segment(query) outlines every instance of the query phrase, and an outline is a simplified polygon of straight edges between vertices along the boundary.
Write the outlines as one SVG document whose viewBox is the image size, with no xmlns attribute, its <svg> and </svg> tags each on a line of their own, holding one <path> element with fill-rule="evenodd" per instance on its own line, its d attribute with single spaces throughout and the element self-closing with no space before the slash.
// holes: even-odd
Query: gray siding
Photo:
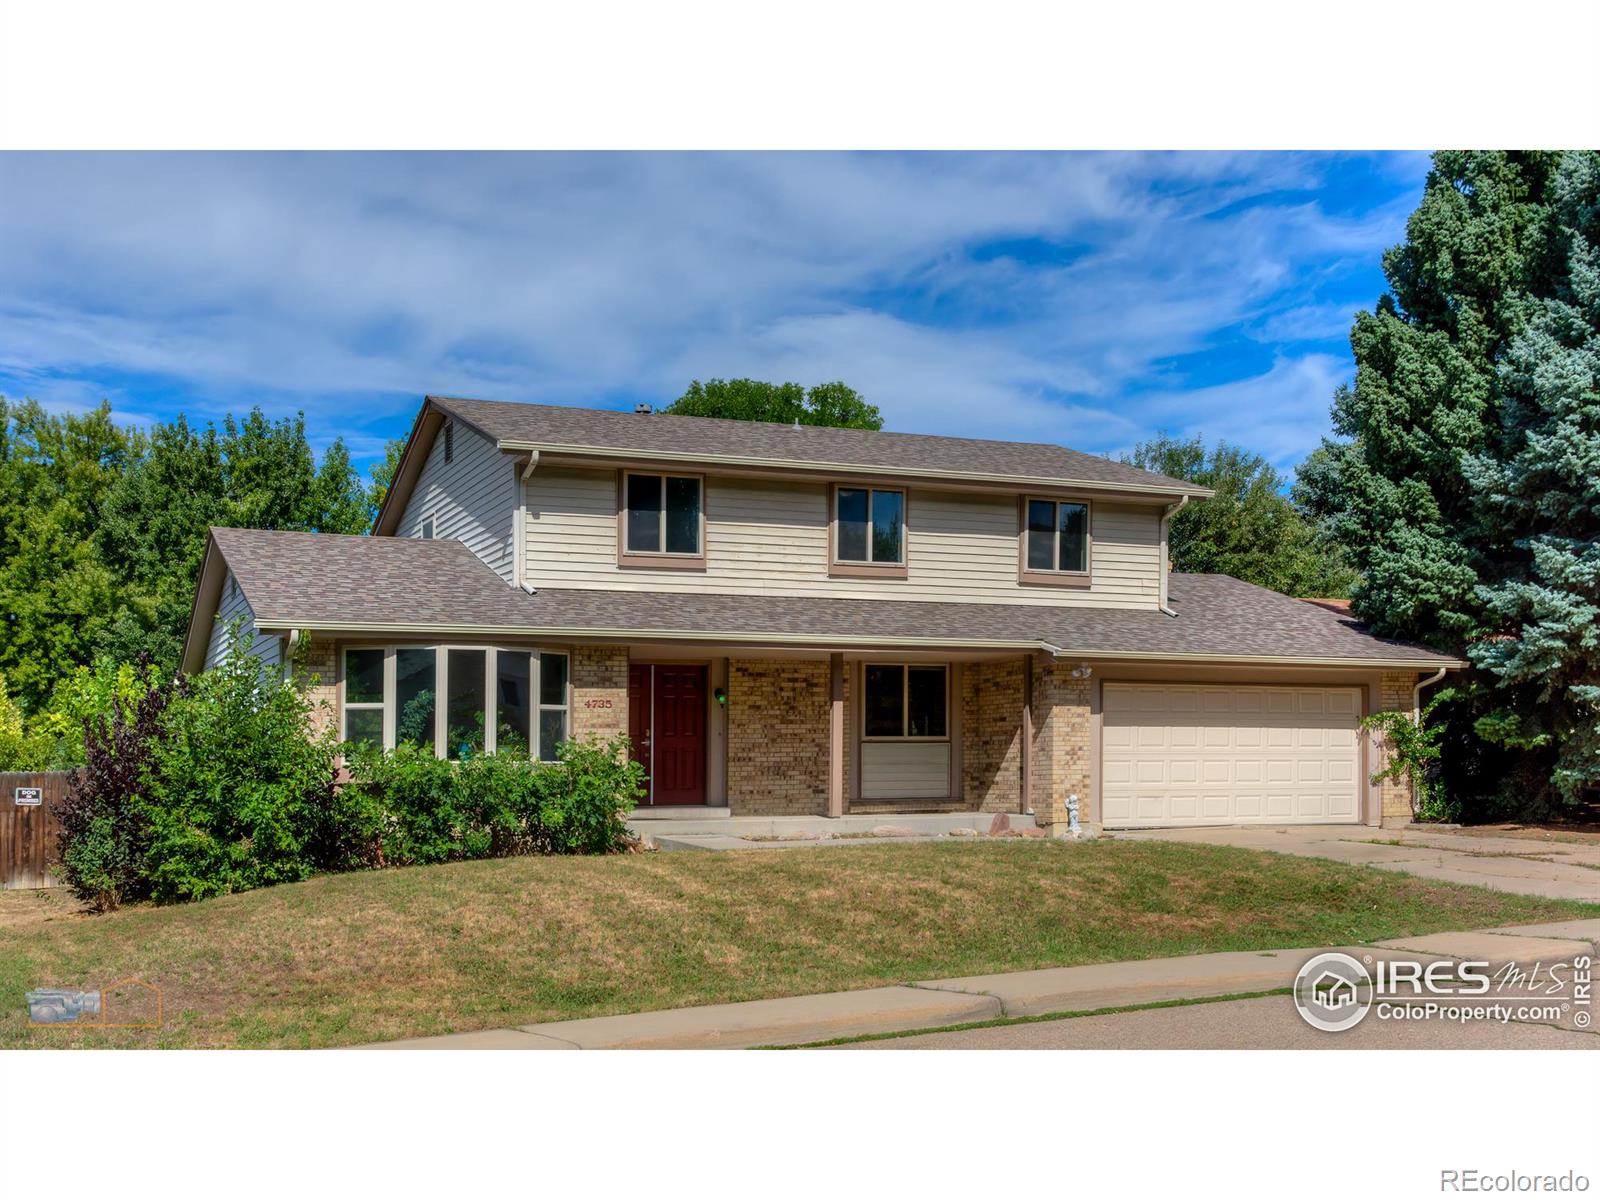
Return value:
<svg viewBox="0 0 1600 1200">
<path fill-rule="evenodd" d="M 1021 587 L 1018 582 L 1017 503 L 1014 497 L 913 488 L 908 490 L 908 580 L 831 579 L 828 575 L 828 489 L 825 484 L 710 476 L 706 483 L 707 569 L 702 573 L 617 568 L 616 485 L 613 471 L 537 468 L 526 486 L 525 580 L 533 587 L 690 592 L 763 593 L 818 597 L 856 597 L 1154 609 L 1159 604 L 1159 506 L 1095 501 L 1093 509 L 1092 589 Z"/>
<path fill-rule="evenodd" d="M 422 522 L 431 514 L 435 519 L 435 537 L 459 539 L 509 584 L 515 583 L 513 528 L 517 501 L 513 458 L 498 451 L 492 443 L 458 421 L 454 422 L 452 462 L 445 463 L 445 433 L 441 427 L 395 531 L 397 536 L 420 537 Z"/>
<path fill-rule="evenodd" d="M 253 612 L 230 571 L 224 578 L 217 617 L 212 627 L 205 658 L 205 668 L 209 669 L 219 664 L 224 657 L 226 630 L 234 619 L 242 618 L 241 631 L 253 634 L 250 654 L 271 669 L 277 667 L 282 663 L 281 644 L 278 635 L 264 635 L 256 629 Z"/>
</svg>

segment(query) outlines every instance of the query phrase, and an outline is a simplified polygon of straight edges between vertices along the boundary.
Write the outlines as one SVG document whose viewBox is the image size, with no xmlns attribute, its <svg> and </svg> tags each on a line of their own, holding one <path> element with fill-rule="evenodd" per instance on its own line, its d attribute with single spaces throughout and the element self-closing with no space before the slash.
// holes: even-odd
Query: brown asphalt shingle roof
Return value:
<svg viewBox="0 0 1600 1200">
<path fill-rule="evenodd" d="M 435 626 L 544 634 L 609 632 L 617 636 L 727 635 L 744 641 L 810 639 L 821 645 L 862 638 L 967 645 L 1037 643 L 1079 654 L 1142 654 L 1250 658 L 1384 660 L 1437 668 L 1457 661 L 1427 649 L 1373 636 L 1353 619 L 1222 575 L 1172 575 L 1169 591 L 1176 618 L 1153 611 L 1004 604 L 794 597 L 776 592 L 752 595 L 546 589 L 531 595 L 507 584 L 458 541 L 216 529 L 211 532 L 260 623 L 306 628 L 363 625 L 399 630 Z"/>
<path fill-rule="evenodd" d="M 898 469 L 918 472 L 1140 487 L 1159 492 L 1209 494 L 1197 485 L 1056 445 L 937 436 L 933 435 L 806 426 L 662 414 L 641 415 L 607 410 L 429 396 L 428 403 L 474 427 L 498 443 L 528 443 L 727 458 L 774 460 L 845 467 Z"/>
</svg>

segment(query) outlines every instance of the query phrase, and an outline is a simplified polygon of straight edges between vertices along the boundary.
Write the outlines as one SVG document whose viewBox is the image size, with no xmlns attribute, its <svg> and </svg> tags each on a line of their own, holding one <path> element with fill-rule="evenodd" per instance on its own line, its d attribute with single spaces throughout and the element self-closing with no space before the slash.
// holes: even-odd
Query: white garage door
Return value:
<svg viewBox="0 0 1600 1200">
<path fill-rule="evenodd" d="M 1102 797 L 1105 826 L 1118 827 L 1259 823 L 1264 824 L 1357 822 L 1359 818 L 1359 691 L 1354 688 L 1337 688 L 1105 683 L 1102 693 Z"/>
</svg>

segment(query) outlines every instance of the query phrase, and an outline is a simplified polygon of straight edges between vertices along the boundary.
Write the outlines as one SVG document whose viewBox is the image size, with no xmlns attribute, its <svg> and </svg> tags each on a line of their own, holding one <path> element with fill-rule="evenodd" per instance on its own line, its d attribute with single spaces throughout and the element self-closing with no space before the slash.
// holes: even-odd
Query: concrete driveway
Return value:
<svg viewBox="0 0 1600 1200">
<path fill-rule="evenodd" d="M 1347 825 L 1339 826 L 1248 826 L 1116 831 L 1107 836 L 1130 840 L 1164 840 L 1223 845 L 1329 859 L 1414 874 L 1426 878 L 1532 895 L 1600 903 L 1600 843 L 1538 841 L 1505 837 L 1483 837 L 1445 830 L 1386 829 Z"/>
</svg>

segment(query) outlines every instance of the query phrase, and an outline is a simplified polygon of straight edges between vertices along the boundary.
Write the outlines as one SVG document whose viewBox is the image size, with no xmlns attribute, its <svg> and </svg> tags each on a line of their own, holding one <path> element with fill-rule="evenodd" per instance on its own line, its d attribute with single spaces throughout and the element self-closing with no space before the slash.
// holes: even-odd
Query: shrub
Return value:
<svg viewBox="0 0 1600 1200">
<path fill-rule="evenodd" d="M 548 838 L 548 852 L 570 854 L 601 854 L 621 849 L 626 836 L 625 814 L 632 810 L 643 791 L 644 768 L 629 758 L 626 737 L 602 744 L 597 740 L 565 742 L 558 749 L 559 768 L 547 767 L 537 774 L 541 791 L 541 822 Z"/>
<path fill-rule="evenodd" d="M 1446 727 L 1442 723 L 1430 724 L 1430 719 L 1438 706 L 1453 699 L 1456 694 L 1452 689 L 1443 689 L 1424 707 L 1415 719 L 1407 712 L 1385 711 L 1372 714 L 1361 721 L 1362 729 L 1378 733 L 1387 752 L 1384 767 L 1371 775 L 1371 783 L 1405 778 L 1411 782 L 1413 818 L 1418 822 L 1450 822 L 1459 816 L 1460 806 L 1448 796 L 1437 768 L 1442 752 L 1440 741 Z"/>
<path fill-rule="evenodd" d="M 0 672 L 0 771 L 35 771 L 49 768 L 51 756 L 48 742 L 27 726 L 21 708 L 8 694 L 4 674 Z"/>
<path fill-rule="evenodd" d="M 151 895 L 159 901 L 187 900 L 307 878 L 316 867 L 314 852 L 333 804 L 336 744 L 330 735 L 314 735 L 310 729 L 311 706 L 299 689 L 249 653 L 250 639 L 232 628 L 223 662 L 193 679 L 164 713 L 163 736 L 155 740 L 147 775 L 152 837 L 149 854 Z"/>
<path fill-rule="evenodd" d="M 438 759 L 430 748 L 406 744 L 389 753 L 350 746 L 351 782 L 341 789 L 340 803 L 347 806 L 349 828 L 361 830 L 354 840 L 371 847 L 370 853 L 348 852 L 346 860 L 405 865 L 531 853 L 609 853 L 621 848 L 626 836 L 625 816 L 641 792 L 643 768 L 628 760 L 626 738 L 606 743 L 597 741 L 563 743 L 556 763 L 539 763 L 518 752 L 472 757 L 458 763 Z"/>
<path fill-rule="evenodd" d="M 61 875 L 76 896 L 101 912 L 150 895 L 149 860 L 152 815 L 148 795 L 148 776 L 152 756 L 162 736 L 162 718 L 179 687 L 171 683 L 149 685 L 132 701 L 117 697 L 104 712 L 85 719 L 83 726 L 84 766 L 75 776 L 60 809 Z"/>
</svg>

